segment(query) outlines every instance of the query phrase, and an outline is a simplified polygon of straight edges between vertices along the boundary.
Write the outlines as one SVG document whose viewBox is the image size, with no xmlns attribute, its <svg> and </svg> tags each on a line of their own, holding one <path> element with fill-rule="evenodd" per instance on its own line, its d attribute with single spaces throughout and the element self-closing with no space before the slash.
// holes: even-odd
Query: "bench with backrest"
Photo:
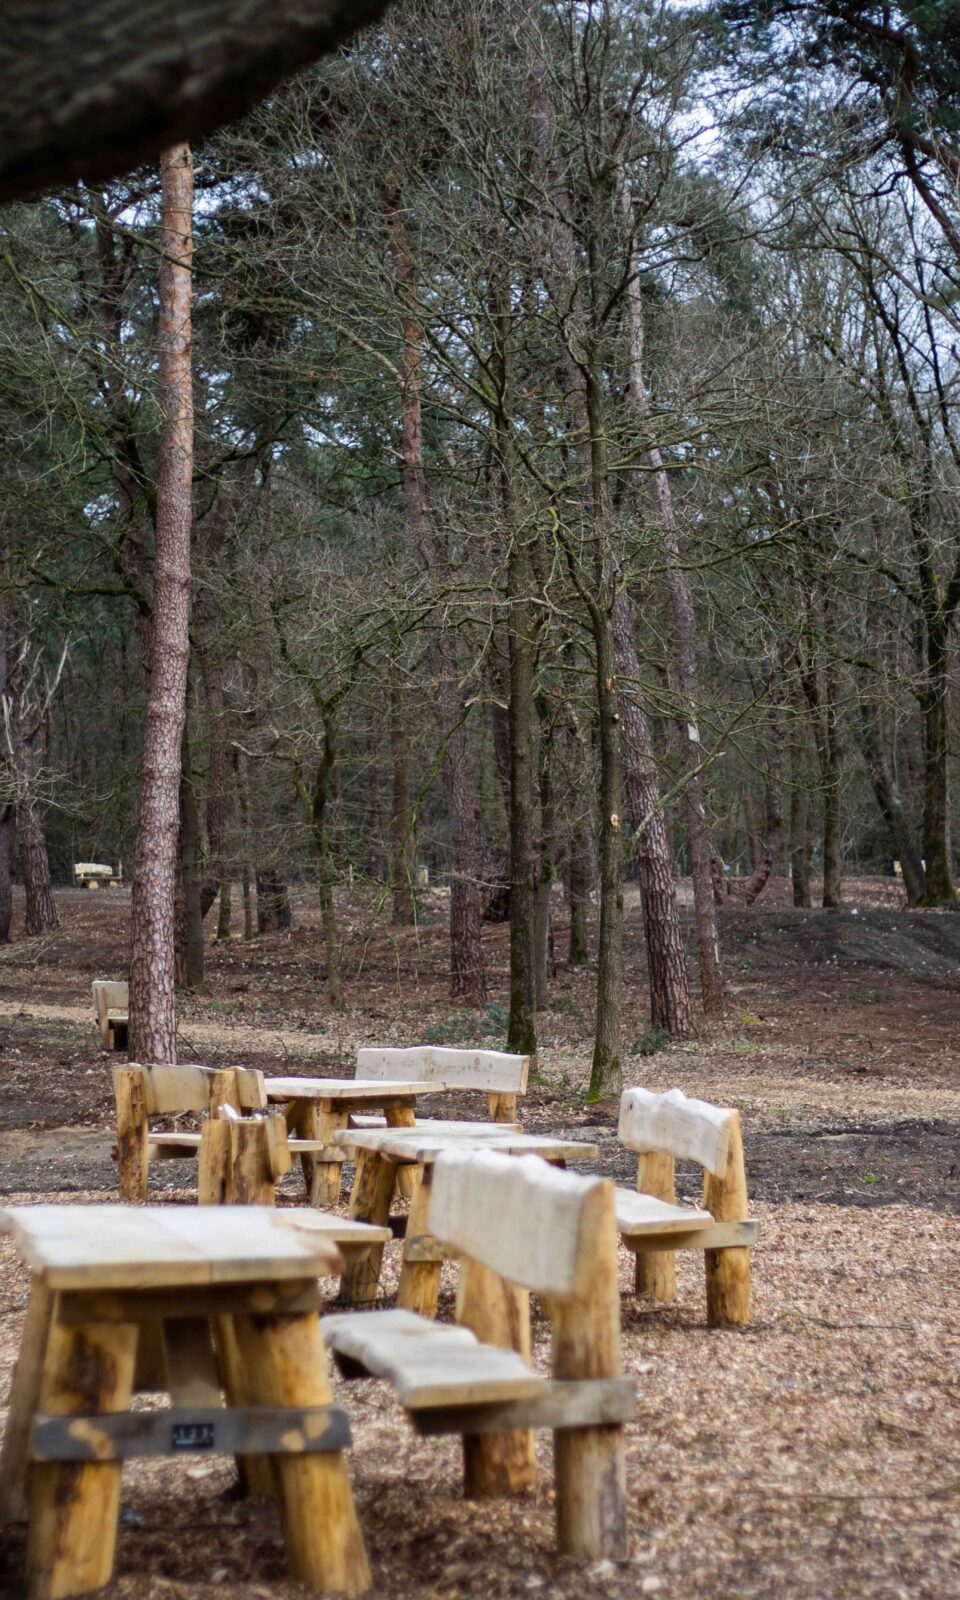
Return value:
<svg viewBox="0 0 960 1600">
<path fill-rule="evenodd" d="M 738 1112 L 684 1096 L 678 1088 L 661 1095 L 637 1088 L 625 1091 L 620 1104 L 619 1140 L 638 1155 L 636 1191 L 617 1188 L 615 1200 L 617 1226 L 623 1243 L 636 1254 L 636 1289 L 663 1302 L 673 1302 L 676 1290 L 675 1253 L 679 1248 L 705 1251 L 708 1323 L 713 1326 L 750 1324 L 751 1252 L 759 1231 L 758 1223 L 749 1219 L 742 1139 Z M 680 1206 L 676 1203 L 675 1160 L 692 1160 L 705 1170 L 703 1207 Z"/>
<path fill-rule="evenodd" d="M 489 1120 L 513 1124 L 517 1117 L 517 1098 L 526 1093 L 529 1070 L 529 1057 L 505 1052 L 424 1046 L 404 1048 L 365 1047 L 358 1050 L 356 1072 L 357 1079 L 373 1080 L 440 1081 L 452 1090 L 484 1091 L 488 1094 Z M 380 1120 L 356 1125 L 383 1125 Z"/>
<path fill-rule="evenodd" d="M 93 980 L 92 990 L 97 1023 L 103 1049 L 114 1051 L 127 1049 L 129 1001 L 129 985 L 126 981 Z"/>
<path fill-rule="evenodd" d="M 226 1106 L 238 1114 L 267 1113 L 267 1099 L 262 1072 L 242 1067 L 211 1068 L 195 1064 L 152 1066 L 132 1064 L 112 1069 L 117 1116 L 117 1150 L 120 1196 L 127 1201 L 145 1201 L 147 1194 L 149 1160 L 196 1157 L 201 1152 L 202 1132 L 150 1128 L 153 1117 L 172 1118 L 188 1114 L 207 1116 Z M 290 1152 L 303 1153 L 322 1149 L 321 1142 L 299 1139 L 287 1140 L 282 1117 L 271 1117 L 267 1124 L 269 1165 L 267 1172 L 274 1183 L 288 1169 Z M 255 1136 L 243 1126 L 232 1134 L 232 1161 L 259 1160 Z"/>
<path fill-rule="evenodd" d="M 635 1382 L 621 1375 L 619 1292 L 613 1186 L 607 1180 L 561 1172 L 534 1156 L 514 1157 L 493 1152 L 448 1150 L 436 1157 L 428 1217 L 432 1234 L 461 1264 L 456 1325 L 442 1325 L 403 1309 L 326 1316 L 321 1329 L 345 1376 L 375 1376 L 389 1381 L 417 1430 L 423 1434 L 459 1433 L 463 1440 L 465 1493 L 476 1496 L 514 1494 L 532 1486 L 536 1470 L 530 1430 L 543 1427 L 554 1432 L 557 1532 L 559 1551 L 585 1557 L 625 1558 L 627 1545 L 623 1424 L 635 1414 Z M 529 1292 L 540 1295 L 553 1325 L 551 1377 L 541 1376 L 530 1367 Z"/>
</svg>

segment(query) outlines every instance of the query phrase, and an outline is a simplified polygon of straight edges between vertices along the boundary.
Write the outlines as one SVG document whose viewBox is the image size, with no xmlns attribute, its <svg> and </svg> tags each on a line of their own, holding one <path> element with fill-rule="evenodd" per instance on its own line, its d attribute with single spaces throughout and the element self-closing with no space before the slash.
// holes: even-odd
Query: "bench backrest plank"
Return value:
<svg viewBox="0 0 960 1600">
<path fill-rule="evenodd" d="M 493 1051 L 417 1046 L 408 1048 L 362 1048 L 358 1050 L 356 1075 L 360 1079 L 376 1080 L 441 1081 L 453 1088 L 476 1089 L 496 1094 L 521 1094 L 526 1092 L 530 1057 Z"/>
<path fill-rule="evenodd" d="M 443 1151 L 434 1162 L 429 1217 L 430 1231 L 447 1249 L 476 1261 L 514 1284 L 558 1299 L 587 1294 L 595 1264 L 599 1231 L 612 1214 L 612 1187 L 606 1179 L 579 1176 L 556 1169 L 537 1156 L 517 1157 L 475 1149 Z"/>
<path fill-rule="evenodd" d="M 211 1109 L 211 1096 L 218 1070 L 229 1072 L 234 1078 L 241 1110 L 263 1109 L 267 1104 L 263 1074 L 257 1070 L 239 1067 L 216 1069 L 193 1064 L 146 1066 L 131 1064 L 142 1078 L 147 1116 L 173 1115 L 189 1112 L 206 1112 Z"/>
<path fill-rule="evenodd" d="M 720 1177 L 726 1169 L 731 1128 L 735 1113 L 686 1096 L 678 1088 L 660 1095 L 640 1088 L 626 1090 L 621 1099 L 618 1135 L 621 1143 L 637 1153 L 665 1153 L 675 1158 L 694 1161 L 710 1173 Z"/>
<path fill-rule="evenodd" d="M 120 1012 L 128 1010 L 129 996 L 129 985 L 126 981 L 103 980 L 93 980 L 92 991 L 97 1019 L 101 1026 L 105 1023 L 108 1012 Z"/>
</svg>

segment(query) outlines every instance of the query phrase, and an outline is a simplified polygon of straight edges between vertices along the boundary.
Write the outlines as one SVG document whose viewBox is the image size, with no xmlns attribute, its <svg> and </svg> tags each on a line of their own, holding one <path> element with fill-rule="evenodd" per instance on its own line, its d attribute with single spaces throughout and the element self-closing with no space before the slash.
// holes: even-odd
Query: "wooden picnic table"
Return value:
<svg viewBox="0 0 960 1600">
<path fill-rule="evenodd" d="M 334 1142 L 357 1163 L 349 1210 L 350 1217 L 380 1226 L 389 1224 L 390 1207 L 402 1173 L 413 1171 L 412 1194 L 396 1305 L 432 1317 L 436 1315 L 443 1252 L 429 1231 L 428 1218 L 432 1166 L 438 1154 L 447 1149 L 488 1149 L 515 1155 L 536 1154 L 552 1164 L 564 1166 L 568 1160 L 596 1160 L 599 1148 L 590 1142 L 533 1135 L 502 1124 L 479 1124 L 472 1126 L 461 1124 L 365 1130 L 344 1129 L 333 1133 Z M 358 1306 L 377 1298 L 383 1246 L 377 1242 L 347 1264 L 341 1282 L 340 1301 Z"/>
<path fill-rule="evenodd" d="M 302 1153 L 301 1163 L 309 1200 L 314 1205 L 336 1205 L 340 1195 L 340 1167 L 345 1154 L 333 1141 L 335 1133 L 348 1127 L 350 1114 L 357 1111 L 382 1112 L 389 1127 L 411 1127 L 415 1125 L 415 1107 L 419 1097 L 445 1091 L 446 1083 L 436 1081 L 272 1077 L 264 1080 L 268 1102 L 284 1105 L 288 1131 L 304 1139 L 323 1142 L 321 1151 Z"/>
<path fill-rule="evenodd" d="M 350 1438 L 344 1414 L 334 1407 L 318 1320 L 318 1277 L 339 1273 L 344 1260 L 316 1213 L 277 1212 L 265 1207 L 38 1206 L 0 1210 L 0 1230 L 11 1234 L 31 1271 L 31 1290 L 0 1459 L 0 1521 L 17 1520 L 28 1509 L 27 1592 L 31 1600 L 73 1596 L 104 1585 L 112 1575 L 123 1458 L 199 1450 L 235 1453 L 267 1471 L 272 1460 L 293 1575 L 316 1588 L 360 1592 L 369 1577 L 342 1451 Z M 160 1321 L 172 1410 L 130 1411 L 140 1328 Z M 224 1325 L 228 1325 L 233 1362 L 223 1361 Z"/>
</svg>

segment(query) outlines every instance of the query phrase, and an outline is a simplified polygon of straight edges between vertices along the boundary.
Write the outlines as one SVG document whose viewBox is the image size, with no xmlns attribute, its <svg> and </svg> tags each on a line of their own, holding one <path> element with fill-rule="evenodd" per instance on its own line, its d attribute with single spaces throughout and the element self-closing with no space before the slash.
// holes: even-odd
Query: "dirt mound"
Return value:
<svg viewBox="0 0 960 1600">
<path fill-rule="evenodd" d="M 755 908 L 725 908 L 721 914 L 721 935 L 725 951 L 737 950 L 738 966 L 767 971 L 788 968 L 802 970 L 828 966 L 839 970 L 869 968 L 919 977 L 960 978 L 960 913 L 952 911 L 882 911 L 848 907 L 838 911 Z"/>
</svg>

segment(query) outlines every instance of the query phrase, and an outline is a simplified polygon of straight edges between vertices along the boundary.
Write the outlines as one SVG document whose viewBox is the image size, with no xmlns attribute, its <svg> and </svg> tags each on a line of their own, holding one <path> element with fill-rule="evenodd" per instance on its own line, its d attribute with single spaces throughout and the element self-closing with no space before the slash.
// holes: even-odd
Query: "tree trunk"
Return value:
<svg viewBox="0 0 960 1600">
<path fill-rule="evenodd" d="M 456 685 L 456 653 L 453 639 L 441 631 L 437 648 L 438 705 L 446 736 L 441 773 L 451 838 L 450 940 L 451 996 L 479 1006 L 487 999 L 483 956 L 481 886 L 484 856 L 482 830 L 472 765 L 467 745 L 464 715 Z M 416 274 L 399 192 L 392 190 L 385 196 L 395 288 L 400 305 L 403 347 L 401 408 L 402 478 L 406 527 L 413 553 L 423 571 L 430 571 L 439 561 L 428 517 L 423 459 L 421 334 Z"/>
<path fill-rule="evenodd" d="M 841 750 L 839 730 L 838 686 L 832 665 L 828 665 L 825 675 L 823 747 L 824 753 L 823 782 L 823 908 L 838 909 L 842 906 L 841 809 Z"/>
<path fill-rule="evenodd" d="M 41 803 L 37 793 L 35 735 L 24 732 L 18 745 L 19 769 L 15 806 L 17 838 L 25 901 L 25 932 L 28 938 L 58 929 L 59 919 L 53 896 L 48 857 L 42 823 Z"/>
<path fill-rule="evenodd" d="M 536 889 L 534 871 L 533 807 L 534 801 L 533 706 L 534 649 L 530 633 L 529 607 L 519 598 L 529 593 L 530 577 L 529 562 L 518 535 L 514 533 L 508 569 L 509 598 L 514 600 L 510 612 L 509 649 L 510 673 L 509 721 L 510 737 L 510 803 L 509 814 L 510 852 L 510 1004 L 507 1049 L 535 1057 L 537 1052 L 535 974 L 534 970 Z"/>
<path fill-rule="evenodd" d="M 540 825 L 538 858 L 536 870 L 536 895 L 534 941 L 534 981 L 535 1003 L 538 1011 L 545 1009 L 548 1003 L 550 978 L 555 975 L 554 948 L 551 909 L 556 843 L 556 815 L 553 768 L 553 728 L 545 695 L 537 698 L 540 736 L 539 743 L 539 779 Z"/>
<path fill-rule="evenodd" d="M 736 893 L 746 905 L 753 904 L 764 890 L 774 868 L 782 834 L 783 729 L 781 715 L 781 685 L 772 675 L 780 669 L 772 665 L 768 679 L 770 712 L 768 726 L 767 751 L 767 777 L 765 797 L 765 820 L 763 837 L 757 837 L 753 846 L 753 869 L 749 877 L 737 886 Z"/>
<path fill-rule="evenodd" d="M 227 761 L 226 716 L 222 664 L 208 644 L 199 655 L 200 674 L 207 711 L 209 754 L 206 790 L 207 868 L 203 876 L 200 891 L 201 916 L 205 919 L 218 895 L 225 871 Z"/>
<path fill-rule="evenodd" d="M 699 694 L 695 617 L 689 583 L 682 564 L 671 487 L 659 447 L 653 446 L 646 452 L 659 511 L 661 548 L 664 556 L 665 579 L 672 622 L 680 704 L 679 721 L 683 765 L 687 780 L 684 795 L 695 903 L 695 925 L 704 1013 L 719 1020 L 725 1013 L 725 989 L 720 957 L 711 868 L 711 850 L 706 824 L 702 767 L 705 756 L 696 719 Z M 629 360 L 628 389 L 639 420 L 647 425 L 650 407 L 644 375 L 644 336 L 640 265 L 639 260 L 627 293 Z M 629 234 L 633 231 L 632 201 L 628 185 L 621 178 L 619 203 Z"/>
<path fill-rule="evenodd" d="M 0 945 L 10 942 L 12 918 L 12 839 L 13 809 L 11 805 L 0 806 Z"/>
<path fill-rule="evenodd" d="M 571 967 L 586 966 L 589 961 L 588 909 L 592 882 L 592 857 L 587 819 L 578 812 L 574 819 L 570 837 L 567 881 L 570 923 L 569 928 L 568 961 Z"/>
<path fill-rule="evenodd" d="M 691 1033 L 693 1022 L 682 934 L 677 903 L 672 854 L 665 815 L 660 803 L 660 788 L 648 720 L 636 696 L 635 684 L 639 676 L 632 601 L 623 591 L 616 601 L 614 620 L 618 700 L 623 736 L 623 756 L 627 814 L 634 839 L 634 853 L 640 887 L 647 955 L 652 1027 L 663 1029 L 676 1038 Z"/>
<path fill-rule="evenodd" d="M 949 654 L 947 626 L 938 619 L 926 623 L 926 674 L 921 707 L 923 719 L 924 752 L 923 803 L 923 857 L 925 865 L 925 905 L 951 904 L 957 897 L 950 869 L 949 845 L 948 766 L 948 730 L 947 723 Z"/>
<path fill-rule="evenodd" d="M 183 908 L 183 962 L 178 964 L 184 986 L 190 989 L 197 989 L 203 986 L 205 950 L 204 946 L 200 854 L 200 835 L 198 810 L 193 782 L 190 741 L 185 727 L 182 742 L 182 767 L 180 789 L 180 866 Z"/>
<path fill-rule="evenodd" d="M 609 613 L 597 603 L 592 616 L 596 663 L 600 756 L 599 813 L 599 879 L 600 899 L 595 1037 L 587 1099 L 594 1102 L 602 1097 L 619 1097 L 622 1088 L 621 1039 L 623 900 L 622 782 L 613 631 Z"/>
<path fill-rule="evenodd" d="M 221 881 L 219 895 L 218 920 L 217 924 L 216 939 L 218 943 L 229 942 L 231 935 L 232 909 L 232 886 L 229 876 L 224 876 Z"/>
<path fill-rule="evenodd" d="M 404 926 L 415 925 L 417 918 L 416 895 L 416 846 L 410 797 L 409 744 L 401 687 L 391 678 L 390 693 L 390 740 L 393 785 L 391 819 L 392 864 L 391 869 L 392 899 L 392 922 Z"/>
<path fill-rule="evenodd" d="M 273 931 L 284 931 L 290 929 L 293 921 L 288 888 L 282 873 L 275 862 L 258 863 L 256 870 L 257 934 L 261 935 Z"/>
<path fill-rule="evenodd" d="M 174 903 L 176 879 L 180 773 L 189 650 L 190 552 L 192 516 L 193 405 L 191 356 L 192 162 L 188 145 L 178 145 L 164 152 L 161 161 L 163 212 L 159 326 L 159 382 L 161 425 L 158 471 L 154 598 L 150 650 L 150 681 L 145 725 L 131 919 L 129 1052 L 132 1060 L 153 1064 L 175 1062 Z"/>
<path fill-rule="evenodd" d="M 327 967 L 328 1000 L 335 1010 L 343 1010 L 343 996 L 340 949 L 334 894 L 336 874 L 327 822 L 327 808 L 338 755 L 336 713 L 327 709 L 323 718 L 323 750 L 316 767 L 312 794 L 308 794 L 301 777 L 297 774 L 297 786 L 311 825 L 318 859 L 319 894 Z"/>
<path fill-rule="evenodd" d="M 887 826 L 894 858 L 900 863 L 907 900 L 910 906 L 921 905 L 925 892 L 924 868 L 920 853 L 913 844 L 910 827 L 888 759 L 881 712 L 861 703 L 860 713 L 861 747 L 879 810 Z"/>
</svg>

